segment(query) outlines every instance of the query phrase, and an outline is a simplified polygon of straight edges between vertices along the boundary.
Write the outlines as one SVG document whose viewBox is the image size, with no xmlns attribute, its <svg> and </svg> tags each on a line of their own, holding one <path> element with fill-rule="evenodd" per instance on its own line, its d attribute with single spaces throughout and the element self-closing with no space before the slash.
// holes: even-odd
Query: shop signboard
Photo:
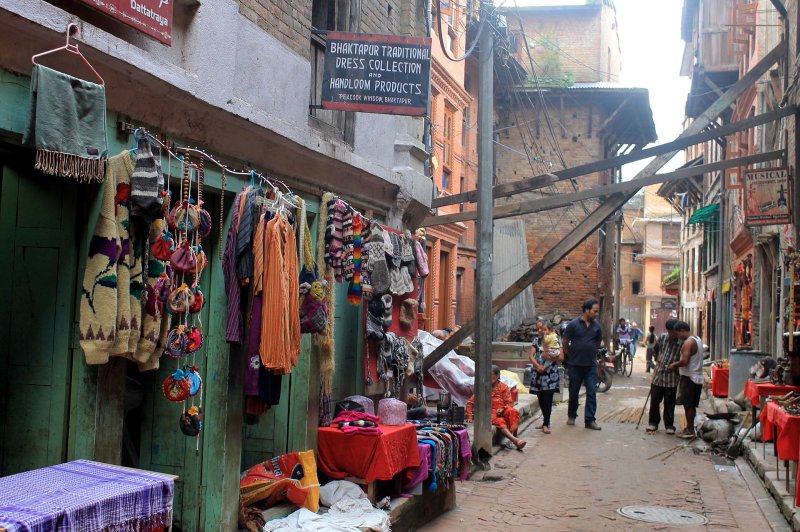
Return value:
<svg viewBox="0 0 800 532">
<path fill-rule="evenodd" d="M 321 106 L 325 109 L 401 115 L 424 116 L 427 112 L 430 82 L 431 56 L 431 38 L 328 32 L 327 36 Z"/>
<path fill-rule="evenodd" d="M 749 169 L 745 177 L 745 224 L 749 226 L 778 225 L 788 224 L 791 220 L 789 182 L 787 168 Z"/>
<path fill-rule="evenodd" d="M 173 0 L 80 0 L 81 2 L 106 14 L 146 34 L 167 45 L 172 46 Z"/>
</svg>

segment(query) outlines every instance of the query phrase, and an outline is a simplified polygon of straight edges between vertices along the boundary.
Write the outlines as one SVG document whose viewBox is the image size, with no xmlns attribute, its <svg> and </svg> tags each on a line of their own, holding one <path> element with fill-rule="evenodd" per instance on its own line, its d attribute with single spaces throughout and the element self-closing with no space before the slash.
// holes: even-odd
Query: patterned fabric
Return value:
<svg viewBox="0 0 800 532">
<path fill-rule="evenodd" d="M 535 372 L 534 370 L 530 386 L 530 391 L 533 392 L 553 390 L 560 390 L 560 377 L 557 365 L 552 365 L 542 373 Z"/>
<path fill-rule="evenodd" d="M 654 385 L 670 388 L 677 388 L 679 380 L 679 374 L 677 370 L 670 370 L 666 369 L 668 365 L 679 360 L 682 341 L 670 341 L 667 334 L 662 334 L 657 343 L 655 349 L 657 356 L 657 372 L 653 380 Z"/>
<path fill-rule="evenodd" d="M 148 530 L 158 527 L 170 527 L 172 521 L 174 485 L 171 475 L 128 469 L 86 460 L 79 460 L 0 478 L 0 527 L 10 532 L 60 530 L 83 532 L 99 530 Z"/>
<path fill-rule="evenodd" d="M 243 193 L 239 193 L 234 200 L 232 220 L 229 227 L 223 259 L 224 280 L 228 306 L 226 330 L 226 342 L 242 343 L 243 335 L 243 317 L 241 309 L 241 291 L 236 272 L 237 231 L 240 209 Z"/>
</svg>

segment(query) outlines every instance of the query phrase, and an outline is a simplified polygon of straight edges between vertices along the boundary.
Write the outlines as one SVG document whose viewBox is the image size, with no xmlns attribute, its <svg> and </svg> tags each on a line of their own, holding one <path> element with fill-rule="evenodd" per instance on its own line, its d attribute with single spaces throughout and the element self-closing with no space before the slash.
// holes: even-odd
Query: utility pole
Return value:
<svg viewBox="0 0 800 532">
<path fill-rule="evenodd" d="M 614 317 L 614 328 L 622 317 L 621 294 L 622 277 L 621 266 L 621 241 L 624 213 L 621 208 L 617 215 L 616 228 L 615 270 L 614 301 Z"/>
<path fill-rule="evenodd" d="M 729 235 L 727 235 L 727 223 L 725 195 L 726 195 L 725 184 L 725 173 L 723 172 L 720 177 L 720 204 L 717 229 L 717 244 L 718 248 L 717 259 L 718 283 L 716 295 L 716 303 L 715 326 L 716 330 L 714 336 L 716 345 L 713 348 L 713 355 L 716 360 L 727 359 L 728 355 L 726 352 L 727 340 L 725 332 L 726 326 L 726 321 L 724 317 L 727 309 L 724 308 L 724 299 L 723 289 L 725 266 L 725 245 L 729 240 Z"/>
<path fill-rule="evenodd" d="M 481 0 L 481 23 L 486 25 L 480 33 L 479 48 L 479 82 L 478 127 L 478 185 L 477 258 L 475 324 L 476 369 L 474 390 L 476 407 L 474 417 L 474 449 L 491 454 L 492 449 L 491 432 L 491 351 L 493 314 L 492 309 L 493 197 L 492 193 L 494 160 L 493 133 L 493 35 L 489 19 L 491 3 L 487 0 Z"/>
</svg>

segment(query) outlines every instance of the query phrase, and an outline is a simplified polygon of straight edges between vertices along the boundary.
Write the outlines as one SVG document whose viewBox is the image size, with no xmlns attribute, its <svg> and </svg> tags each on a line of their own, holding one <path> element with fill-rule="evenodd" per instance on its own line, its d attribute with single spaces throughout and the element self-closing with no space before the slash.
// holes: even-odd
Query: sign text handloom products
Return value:
<svg viewBox="0 0 800 532">
<path fill-rule="evenodd" d="M 324 109 L 421 116 L 426 115 L 430 80 L 431 39 L 410 37 L 329 32 L 325 57 L 322 105 Z"/>
</svg>

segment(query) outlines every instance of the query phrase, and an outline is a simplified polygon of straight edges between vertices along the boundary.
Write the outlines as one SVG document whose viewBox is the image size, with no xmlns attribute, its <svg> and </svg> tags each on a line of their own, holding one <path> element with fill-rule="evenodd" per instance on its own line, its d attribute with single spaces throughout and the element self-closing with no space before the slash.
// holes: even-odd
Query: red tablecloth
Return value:
<svg viewBox="0 0 800 532">
<path fill-rule="evenodd" d="M 376 480 L 389 480 L 405 469 L 419 466 L 420 458 L 415 426 L 409 424 L 401 426 L 380 425 L 384 435 L 374 436 L 356 434 L 346 435 L 338 428 L 326 427 L 318 429 L 318 463 L 321 470 L 331 478 L 340 479 L 350 476 L 361 478 L 369 482 Z"/>
<path fill-rule="evenodd" d="M 785 411 L 776 403 L 772 402 L 768 402 L 762 411 L 760 417 L 762 425 L 762 433 L 764 441 L 774 439 L 774 428 L 777 427 L 777 440 L 775 444 L 777 451 L 778 459 L 785 460 L 797 461 L 800 454 L 800 416 L 792 416 Z"/>
<path fill-rule="evenodd" d="M 717 368 L 716 366 L 712 366 L 712 394 L 716 397 L 728 397 L 729 379 L 729 368 Z"/>
<path fill-rule="evenodd" d="M 750 401 L 753 406 L 759 406 L 760 397 L 771 396 L 781 396 L 791 392 L 800 392 L 800 386 L 782 385 L 775 385 L 771 383 L 753 383 L 752 380 L 748 379 L 745 384 L 744 394 Z"/>
</svg>

